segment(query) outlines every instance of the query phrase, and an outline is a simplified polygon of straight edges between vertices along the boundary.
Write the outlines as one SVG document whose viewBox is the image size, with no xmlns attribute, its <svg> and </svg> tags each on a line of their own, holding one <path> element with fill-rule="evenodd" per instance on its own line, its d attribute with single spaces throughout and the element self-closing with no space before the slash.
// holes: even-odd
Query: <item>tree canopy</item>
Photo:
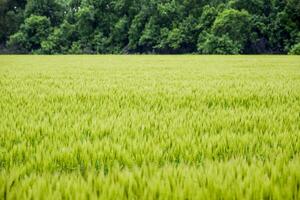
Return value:
<svg viewBox="0 0 300 200">
<path fill-rule="evenodd" d="M 295 54 L 299 53 L 300 37 L 300 0 L 209 0 L 138 0 L 0 0 L 0 49 L 5 49 L 12 53 L 66 54 L 71 53 L 89 53 L 93 54 L 102 53 L 164 53 L 168 54 L 177 53 L 226 54 L 290 53 Z"/>
</svg>

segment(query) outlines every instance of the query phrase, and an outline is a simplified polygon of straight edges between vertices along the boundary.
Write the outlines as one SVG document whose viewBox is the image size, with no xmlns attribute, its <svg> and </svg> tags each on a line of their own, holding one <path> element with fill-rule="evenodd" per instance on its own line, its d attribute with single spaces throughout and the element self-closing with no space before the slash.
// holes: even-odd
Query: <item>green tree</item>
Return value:
<svg viewBox="0 0 300 200">
<path fill-rule="evenodd" d="M 239 10 L 245 10 L 249 12 L 250 13 L 255 14 L 257 13 L 262 14 L 264 10 L 264 4 L 263 0 L 231 0 L 228 5 L 234 9 Z"/>
<path fill-rule="evenodd" d="M 210 30 L 218 14 L 218 12 L 216 8 L 208 5 L 203 7 L 201 16 L 198 23 L 198 29 L 201 31 L 206 31 Z"/>
<path fill-rule="evenodd" d="M 241 51 L 241 47 L 239 43 L 237 43 L 230 39 L 231 38 L 227 35 L 217 36 L 211 34 L 207 34 L 202 43 L 201 41 L 198 45 L 198 50 L 200 53 L 207 54 L 239 54 Z"/>
<path fill-rule="evenodd" d="M 20 25 L 24 19 L 23 16 L 24 8 L 26 4 L 26 0 L 0 0 L 0 46 L 5 43 L 9 36 L 14 33 L 17 32 Z"/>
<path fill-rule="evenodd" d="M 99 53 L 101 54 L 108 53 L 109 51 L 109 42 L 108 38 L 104 36 L 102 32 L 98 31 L 99 32 L 95 31 L 97 32 L 94 37 L 92 43 L 93 48 L 92 48 L 95 53 Z"/>
<path fill-rule="evenodd" d="M 156 22 L 156 19 L 153 17 L 152 16 L 147 24 L 146 24 L 141 36 L 139 40 L 139 46 L 141 46 L 143 50 L 143 52 L 150 52 L 154 50 L 153 47 L 158 43 L 157 39 L 158 39 L 160 34 L 160 30 L 159 26 Z"/>
<path fill-rule="evenodd" d="M 298 42 L 298 35 L 300 31 L 300 0 L 212 0 L 208 1 L 190 0 L 0 0 L 0 52 L 7 42 L 16 50 L 32 52 L 38 52 L 51 54 L 56 53 L 147 53 L 191 53 L 195 52 L 230 53 L 288 53 Z M 46 28 L 41 25 L 34 31 L 28 29 L 25 25 L 32 21 L 31 16 L 38 16 L 48 18 L 50 25 L 45 21 Z M 211 50 L 211 46 L 216 46 L 218 50 Z M 38 32 L 39 28 L 46 30 L 42 33 Z M 230 48 L 236 44 L 236 48 Z"/>
<path fill-rule="evenodd" d="M 134 18 L 131 24 L 128 32 L 128 36 L 129 42 L 128 47 L 130 51 L 136 51 L 140 52 L 141 50 L 139 47 L 139 41 L 145 26 L 147 18 L 147 16 L 144 11 L 143 9 L 142 11 L 137 14 Z"/>
<path fill-rule="evenodd" d="M 41 16 L 31 15 L 30 17 L 25 20 L 24 24 L 21 25 L 20 30 L 20 31 L 10 37 L 9 45 L 13 48 L 16 49 L 21 48 L 21 49 L 25 48 L 29 52 L 33 51 L 38 50 L 41 46 L 42 41 L 46 40 L 49 34 L 51 29 L 50 25 L 50 21 L 47 17 L 43 16 Z"/>
<path fill-rule="evenodd" d="M 184 36 L 182 32 L 179 28 L 174 28 L 171 30 L 169 30 L 166 28 L 162 29 L 161 30 L 160 36 L 160 40 L 159 44 L 154 46 L 154 47 L 158 52 L 165 53 L 178 53 L 180 50 L 184 40 Z"/>
<path fill-rule="evenodd" d="M 289 52 L 289 54 L 294 55 L 300 55 L 300 43 L 297 43 L 299 44 L 295 44 L 294 47 L 293 45 Z"/>
<path fill-rule="evenodd" d="M 26 36 L 23 32 L 19 31 L 11 36 L 8 42 L 8 46 L 17 53 L 25 53 L 29 51 L 30 51 L 31 46 L 27 39 L 27 34 Z"/>
<path fill-rule="evenodd" d="M 70 24 L 66 21 L 60 25 L 60 27 L 55 28 L 53 31 L 46 40 L 41 42 L 41 48 L 42 52 L 46 54 L 67 53 L 70 48 L 71 48 L 72 42 L 78 39 L 78 35 L 75 29 L 75 25 Z"/>
<path fill-rule="evenodd" d="M 221 37 L 225 35 L 226 35 L 233 41 L 238 44 L 242 47 L 242 52 L 244 51 L 243 47 L 249 39 L 250 37 L 251 24 L 250 23 L 250 16 L 248 12 L 243 10 L 244 11 L 240 11 L 232 9 L 226 9 L 218 15 L 212 27 L 212 33 L 217 36 Z"/>
<path fill-rule="evenodd" d="M 127 51 L 127 49 L 123 49 L 127 46 L 128 42 L 128 37 L 129 21 L 128 17 L 124 16 L 117 21 L 112 29 L 109 40 L 113 47 L 113 52 L 118 53 L 123 51 Z"/>
<path fill-rule="evenodd" d="M 29 17 L 32 15 L 42 16 L 46 16 L 51 22 L 51 24 L 56 25 L 58 25 L 63 21 L 64 13 L 62 5 L 55 0 L 28 0 L 25 10 L 25 17 Z"/>
</svg>

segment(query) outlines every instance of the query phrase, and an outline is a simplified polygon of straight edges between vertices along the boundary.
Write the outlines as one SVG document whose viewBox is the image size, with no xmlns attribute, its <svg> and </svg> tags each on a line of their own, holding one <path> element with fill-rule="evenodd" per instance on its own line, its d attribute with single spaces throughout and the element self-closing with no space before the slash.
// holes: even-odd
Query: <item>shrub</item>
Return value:
<svg viewBox="0 0 300 200">
<path fill-rule="evenodd" d="M 239 54 L 241 50 L 241 45 L 236 42 L 232 41 L 227 35 L 219 36 L 221 37 L 210 34 L 207 34 L 203 42 L 200 42 L 198 45 L 198 50 L 200 53 L 207 54 Z"/>
<path fill-rule="evenodd" d="M 73 42 L 73 43 L 71 47 L 71 48 L 68 53 L 73 54 L 82 54 L 82 48 L 79 42 Z"/>
<path fill-rule="evenodd" d="M 297 44 L 296 44 L 290 49 L 289 54 L 292 55 L 300 55 L 300 43 L 299 43 Z"/>
<path fill-rule="evenodd" d="M 16 33 L 11 36 L 10 37 L 10 38 L 7 44 L 9 48 L 14 49 L 12 50 L 24 52 L 29 49 L 30 49 L 30 45 L 27 40 L 27 36 L 22 32 L 21 33 L 20 31 Z"/>
</svg>

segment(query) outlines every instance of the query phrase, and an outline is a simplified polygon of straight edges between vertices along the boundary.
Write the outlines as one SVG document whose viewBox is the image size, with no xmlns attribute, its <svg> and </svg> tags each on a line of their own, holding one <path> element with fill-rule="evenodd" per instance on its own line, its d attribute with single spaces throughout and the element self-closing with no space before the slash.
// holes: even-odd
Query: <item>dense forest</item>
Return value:
<svg viewBox="0 0 300 200">
<path fill-rule="evenodd" d="M 0 48 L 2 53 L 68 54 L 78 54 L 82 53 L 101 54 L 111 53 L 115 54 L 124 53 L 158 53 L 167 54 L 184 53 L 217 54 L 300 54 L 300 0 L 295 0 L 0 0 Z"/>
</svg>

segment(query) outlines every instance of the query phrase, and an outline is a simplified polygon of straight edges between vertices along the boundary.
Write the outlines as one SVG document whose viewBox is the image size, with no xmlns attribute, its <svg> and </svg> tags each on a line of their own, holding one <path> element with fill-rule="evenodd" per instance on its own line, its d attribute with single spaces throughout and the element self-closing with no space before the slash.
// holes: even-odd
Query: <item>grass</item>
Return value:
<svg viewBox="0 0 300 200">
<path fill-rule="evenodd" d="M 300 57 L 294 56 L 0 56 L 0 199 L 195 199 L 300 199 Z"/>
</svg>

